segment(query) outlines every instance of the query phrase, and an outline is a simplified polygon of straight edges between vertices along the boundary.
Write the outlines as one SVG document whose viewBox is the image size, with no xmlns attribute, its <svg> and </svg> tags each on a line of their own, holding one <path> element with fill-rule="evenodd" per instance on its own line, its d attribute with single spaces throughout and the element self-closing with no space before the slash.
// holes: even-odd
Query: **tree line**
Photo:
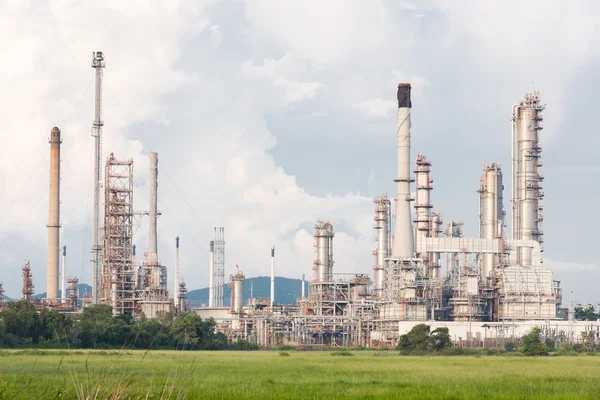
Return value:
<svg viewBox="0 0 600 400">
<path fill-rule="evenodd" d="M 218 350 L 232 348 L 246 349 L 253 344 L 245 342 L 229 344 L 226 335 L 217 331 L 214 319 L 203 319 L 195 313 L 182 313 L 175 316 L 171 313 L 164 313 L 153 319 L 134 320 L 130 315 L 113 315 L 110 305 L 94 305 L 85 307 L 80 315 L 74 316 L 63 314 L 54 309 L 42 309 L 38 311 L 32 303 L 22 300 L 17 302 L 9 302 L 4 310 L 0 311 L 0 345 L 6 348 L 23 347 L 82 348 L 86 349 L 101 348 L 179 349 L 200 350 Z"/>
</svg>

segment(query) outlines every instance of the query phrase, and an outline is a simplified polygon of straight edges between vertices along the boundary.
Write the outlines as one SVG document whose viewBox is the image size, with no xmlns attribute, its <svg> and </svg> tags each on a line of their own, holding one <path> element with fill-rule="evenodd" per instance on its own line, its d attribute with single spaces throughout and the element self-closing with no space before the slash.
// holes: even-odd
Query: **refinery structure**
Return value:
<svg viewBox="0 0 600 400">
<path fill-rule="evenodd" d="M 388 175 L 396 184 L 396 193 L 380 195 L 373 200 L 373 227 L 376 245 L 370 274 L 344 274 L 343 267 L 335 264 L 335 221 L 318 219 L 314 227 L 315 260 L 304 271 L 312 278 L 302 281 L 301 296 L 295 304 L 280 304 L 275 297 L 275 246 L 270 249 L 271 298 L 244 298 L 245 276 L 238 266 L 226 282 L 225 227 L 215 227 L 209 246 L 209 297 L 207 306 L 190 308 L 187 303 L 187 286 L 179 277 L 179 236 L 175 240 L 174 280 L 169 293 L 166 268 L 158 257 L 158 153 L 150 152 L 149 206 L 147 210 L 133 210 L 134 160 L 119 158 L 119 154 L 111 151 L 105 160 L 102 156 L 102 83 L 105 60 L 102 52 L 94 52 L 92 63 L 96 75 L 95 112 L 92 129 L 94 140 L 94 201 L 91 255 L 92 295 L 83 298 L 77 292 L 78 277 L 67 277 L 66 246 L 63 250 L 62 271 L 59 280 L 60 236 L 60 130 L 56 127 L 51 130 L 50 193 L 48 236 L 47 296 L 40 305 L 76 314 L 90 304 L 109 304 L 115 314 L 152 318 L 164 312 L 195 312 L 203 317 L 215 317 L 218 328 L 232 340 L 246 339 L 262 345 L 293 344 L 320 344 L 358 346 L 394 346 L 401 334 L 422 321 L 451 327 L 457 332 L 472 332 L 473 323 L 483 331 L 506 337 L 536 324 L 561 333 L 558 309 L 562 301 L 561 285 L 543 264 L 543 187 L 540 136 L 545 105 L 537 91 L 528 93 L 512 107 L 511 154 L 510 171 L 503 171 L 499 163 L 484 164 L 476 194 L 479 198 L 479 237 L 463 237 L 463 221 L 444 219 L 442 213 L 433 211 L 433 162 L 421 151 L 413 153 L 411 146 L 411 84 L 401 82 L 397 87 L 397 171 Z M 137 259 L 133 237 L 136 225 L 145 217 L 148 221 L 149 244 L 141 259 Z M 23 267 L 23 298 L 31 302 L 34 289 L 30 266 L 27 261 Z M 509 210 L 504 209 L 506 173 L 510 174 Z M 225 305 L 225 285 L 231 290 L 230 306 Z M 390 147 L 395 142 L 390 132 Z"/>
</svg>

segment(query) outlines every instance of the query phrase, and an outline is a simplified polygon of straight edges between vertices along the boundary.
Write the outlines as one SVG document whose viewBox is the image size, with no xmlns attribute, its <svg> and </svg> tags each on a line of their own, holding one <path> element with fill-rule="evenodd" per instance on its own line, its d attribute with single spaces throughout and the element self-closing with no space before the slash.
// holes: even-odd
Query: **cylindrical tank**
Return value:
<svg viewBox="0 0 600 400">
<path fill-rule="evenodd" d="M 395 180 L 398 186 L 395 233 L 392 254 L 393 256 L 405 259 L 414 257 L 414 250 L 413 233 L 411 219 L 411 199 L 410 184 L 411 180 L 410 171 L 410 153 L 411 97 L 411 85 L 408 83 L 399 83 L 397 95 L 398 103 L 397 119 L 398 123 L 397 129 L 398 165 L 398 176 Z"/>
<path fill-rule="evenodd" d="M 240 271 L 236 275 L 232 276 L 231 289 L 231 312 L 238 314 L 242 312 L 243 304 L 243 296 L 245 277 Z"/>
<path fill-rule="evenodd" d="M 480 195 L 480 238 L 487 239 L 491 239 L 502 238 L 503 232 L 502 233 L 504 215 L 503 208 L 503 182 L 501 169 L 498 164 L 484 165 L 479 191 Z M 497 261 L 497 256 L 493 254 L 483 254 L 481 257 L 481 274 L 484 279 L 492 276 Z"/>
</svg>

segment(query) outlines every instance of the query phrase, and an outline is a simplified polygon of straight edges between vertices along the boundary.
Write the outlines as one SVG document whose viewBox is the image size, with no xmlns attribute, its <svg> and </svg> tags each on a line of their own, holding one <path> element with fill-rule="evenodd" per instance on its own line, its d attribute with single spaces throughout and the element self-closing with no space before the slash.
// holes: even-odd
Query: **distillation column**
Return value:
<svg viewBox="0 0 600 400">
<path fill-rule="evenodd" d="M 398 184 L 396 219 L 395 233 L 393 242 L 392 256 L 401 259 L 408 259 L 414 257 L 414 250 L 413 233 L 411 221 L 411 203 L 410 183 L 412 180 L 410 176 L 410 153 L 411 97 L 411 85 L 408 83 L 399 83 L 397 93 L 398 105 L 397 118 L 398 122 L 397 133 L 398 159 L 398 176 L 395 180 Z"/>
<path fill-rule="evenodd" d="M 59 272 L 58 268 L 60 255 L 59 246 L 60 210 L 60 157 L 61 135 L 59 128 L 54 127 L 51 132 L 50 141 L 50 171 L 49 202 L 49 214 L 47 227 L 48 231 L 47 290 L 46 301 L 57 301 L 59 285 Z"/>
<path fill-rule="evenodd" d="M 180 286 L 179 277 L 179 244 L 180 238 L 176 236 L 176 259 L 175 268 L 174 289 L 174 303 L 175 309 L 178 309 L 179 301 L 179 284 Z"/>
<path fill-rule="evenodd" d="M 66 265 L 66 246 L 63 246 L 62 270 L 61 273 L 61 303 L 66 303 L 67 301 L 66 291 L 67 289 Z"/>
<path fill-rule="evenodd" d="M 317 281 L 322 282 L 329 281 L 332 279 L 333 269 L 333 240 L 334 234 L 332 225 L 328 220 L 323 221 L 317 220 L 315 227 L 315 231 L 314 235 L 317 258 L 314 262 L 313 269 L 317 271 Z"/>
<path fill-rule="evenodd" d="M 209 307 L 213 307 L 214 305 L 214 245 L 214 241 L 210 241 L 210 245 L 209 266 Z"/>
<path fill-rule="evenodd" d="M 543 218 L 540 212 L 542 208 L 540 201 L 543 195 L 541 182 L 543 178 L 539 171 L 541 164 L 541 148 L 539 142 L 539 135 L 543 127 L 543 119 L 542 112 L 545 108 L 538 91 L 534 91 L 525 94 L 525 99 L 518 102 L 513 108 L 512 153 L 512 238 L 516 240 L 535 240 L 542 244 L 543 240 L 543 233 L 539 226 Z M 522 265 L 532 265 L 532 248 L 521 247 L 517 255 L 517 262 Z"/>
<path fill-rule="evenodd" d="M 504 211 L 503 210 L 503 185 L 502 172 L 499 165 L 498 164 L 484 165 L 483 169 L 480 187 L 478 191 L 480 195 L 480 238 L 485 239 L 499 239 L 503 238 Z M 499 262 L 497 254 L 481 254 L 481 276 L 484 281 L 489 278 L 494 276 L 495 265 Z"/>
<path fill-rule="evenodd" d="M 270 307 L 272 311 L 272 309 L 274 304 L 275 290 L 275 273 L 274 264 L 275 248 L 276 247 L 272 246 L 271 253 L 271 274 L 270 301 Z"/>
<path fill-rule="evenodd" d="M 390 256 L 391 242 L 391 202 L 387 195 L 384 194 L 379 197 L 374 199 L 374 227 L 377 237 L 377 248 L 375 251 L 375 260 L 373 281 L 374 285 L 373 289 L 376 295 L 381 295 L 384 284 L 384 270 L 385 260 Z"/>
<path fill-rule="evenodd" d="M 100 202 L 102 183 L 102 129 L 103 125 L 102 116 L 102 86 L 103 74 L 102 69 L 106 66 L 102 52 L 98 51 L 93 53 L 92 67 L 95 69 L 95 116 L 92 129 L 92 137 L 94 137 L 94 199 L 92 245 L 91 251 L 92 265 L 92 304 L 98 304 L 98 294 L 99 274 L 101 262 L 102 237 L 101 206 Z"/>
<path fill-rule="evenodd" d="M 149 239 L 148 254 L 151 262 L 158 262 L 157 249 L 157 197 L 158 175 L 158 156 L 156 152 L 150 152 L 150 181 L 149 218 Z"/>
</svg>

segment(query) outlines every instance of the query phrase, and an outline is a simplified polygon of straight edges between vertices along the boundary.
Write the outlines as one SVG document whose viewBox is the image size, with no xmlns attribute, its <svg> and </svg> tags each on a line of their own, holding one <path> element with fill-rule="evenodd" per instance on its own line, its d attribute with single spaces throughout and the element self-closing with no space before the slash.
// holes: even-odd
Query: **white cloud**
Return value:
<svg viewBox="0 0 600 400">
<path fill-rule="evenodd" d="M 357 109 L 361 114 L 369 118 L 388 118 L 393 110 L 397 108 L 397 103 L 393 100 L 387 100 L 376 98 L 378 99 L 370 99 L 363 102 L 353 104 L 353 108 Z"/>
</svg>

